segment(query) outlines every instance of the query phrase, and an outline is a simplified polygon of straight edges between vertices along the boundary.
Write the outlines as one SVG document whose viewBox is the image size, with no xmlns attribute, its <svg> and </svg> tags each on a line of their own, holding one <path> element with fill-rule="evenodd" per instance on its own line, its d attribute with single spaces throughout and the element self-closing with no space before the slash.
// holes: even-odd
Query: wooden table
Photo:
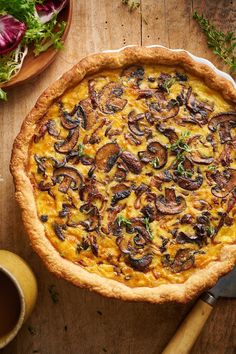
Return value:
<svg viewBox="0 0 236 354">
<path fill-rule="evenodd" d="M 223 0 L 219 1 L 181 0 L 141 0 L 141 9 L 130 13 L 120 0 L 74 0 L 75 6 L 71 30 L 64 49 L 50 67 L 34 81 L 10 91 L 8 102 L 0 104 L 0 233 L 0 247 L 16 252 L 27 260 L 33 268 L 38 279 L 39 295 L 36 309 L 17 337 L 2 353 L 7 354 L 29 354 L 33 353 L 50 354 L 97 354 L 101 353 L 118 354 L 139 354 L 160 353 L 192 305 L 169 304 L 165 305 L 153 305 L 145 303 L 127 303 L 102 297 L 94 293 L 76 288 L 64 281 L 57 279 L 47 271 L 42 262 L 30 247 L 23 228 L 19 208 L 14 199 L 14 189 L 8 166 L 13 140 L 17 133 L 26 114 L 32 107 L 39 94 L 60 75 L 85 55 L 102 50 L 119 48 L 125 45 L 134 44 L 145 45 L 160 44 L 173 48 L 184 48 L 195 54 L 209 59 L 221 69 L 222 65 L 207 47 L 204 36 L 192 18 L 193 10 L 202 12 L 224 30 L 235 30 L 236 20 L 236 1 Z M 234 354 L 236 346 L 236 300 L 222 299 L 218 303 L 193 349 L 192 354 Z M 51 285 L 55 286 L 59 299 L 59 303 L 53 303 L 48 290 Z"/>
</svg>

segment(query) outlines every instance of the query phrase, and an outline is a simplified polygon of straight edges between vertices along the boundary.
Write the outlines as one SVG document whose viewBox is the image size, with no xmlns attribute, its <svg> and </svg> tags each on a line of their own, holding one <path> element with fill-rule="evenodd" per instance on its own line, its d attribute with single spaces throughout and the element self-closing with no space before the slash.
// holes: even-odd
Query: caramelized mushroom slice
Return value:
<svg viewBox="0 0 236 354">
<path fill-rule="evenodd" d="M 178 139 L 178 135 L 177 134 L 173 128 L 166 128 L 162 125 L 158 124 L 156 126 L 157 130 L 167 137 L 169 140 L 170 144 L 171 144 L 175 143 Z"/>
<path fill-rule="evenodd" d="M 123 161 L 131 173 L 138 174 L 140 174 L 142 169 L 142 167 L 141 163 L 136 156 L 131 153 L 127 151 L 124 151 L 120 156 Z"/>
<path fill-rule="evenodd" d="M 152 102 L 147 106 L 149 106 L 149 110 L 153 117 L 159 121 L 165 121 L 176 116 L 179 112 L 179 105 L 177 101 L 176 100 L 172 100 L 171 99 L 168 103 L 163 96 L 157 97 L 157 102 Z M 174 102 L 174 101 L 175 101 L 175 105 Z"/>
<path fill-rule="evenodd" d="M 195 179 L 187 178 L 189 177 L 179 176 L 177 178 L 177 184 L 182 188 L 190 191 L 194 191 L 200 188 L 203 182 L 203 177 L 199 174 L 198 174 Z"/>
<path fill-rule="evenodd" d="M 198 117 L 201 122 L 202 126 L 203 125 L 207 123 L 207 117 L 209 113 L 213 111 L 213 107 L 207 103 L 198 101 L 192 91 L 192 90 L 191 86 L 188 90 L 187 95 L 187 100 L 186 105 L 189 110 L 194 114 L 199 114 L 199 117 Z"/>
<path fill-rule="evenodd" d="M 128 186 L 122 183 L 113 187 L 112 190 L 113 193 L 111 201 L 111 206 L 114 207 L 119 201 L 124 199 L 128 197 L 131 193 L 131 188 Z"/>
<path fill-rule="evenodd" d="M 94 87 L 95 85 L 95 81 L 93 80 L 88 80 L 88 89 L 89 95 L 91 102 L 93 110 L 94 109 L 96 109 L 98 105 L 98 104 L 97 100 L 98 102 L 97 92 L 96 92 Z"/>
<path fill-rule="evenodd" d="M 137 87 L 139 83 L 144 77 L 144 68 L 141 66 L 129 66 L 131 67 L 124 68 L 121 73 L 121 76 L 127 77 L 129 79 L 133 79 L 134 81 L 134 85 L 136 86 L 137 84 Z"/>
<path fill-rule="evenodd" d="M 99 108 L 103 113 L 108 114 L 112 114 L 118 111 L 120 111 L 126 106 L 127 102 L 126 98 L 125 100 L 119 97 L 123 94 L 123 89 L 121 85 L 117 83 L 113 82 L 109 82 L 111 83 L 106 84 L 101 91 L 98 96 Z"/>
<path fill-rule="evenodd" d="M 134 269 L 138 271 L 142 271 L 143 272 L 148 271 L 148 269 L 150 265 L 151 264 L 153 259 L 153 255 L 149 254 L 144 255 L 142 258 L 133 258 L 133 255 L 132 257 L 130 253 L 127 261 L 130 266 Z"/>
<path fill-rule="evenodd" d="M 114 143 L 108 143 L 103 146 L 96 152 L 95 161 L 97 168 L 101 170 L 104 170 L 104 172 L 108 172 L 111 170 L 119 156 L 120 152 L 120 148 L 118 144 Z"/>
<path fill-rule="evenodd" d="M 161 195 L 157 196 L 156 201 L 156 207 L 159 212 L 169 215 L 181 213 L 186 207 L 186 203 L 185 199 L 181 196 L 176 197 L 175 190 L 172 188 L 165 188 L 165 196 Z"/>
<path fill-rule="evenodd" d="M 188 145 L 190 146 L 191 150 L 190 154 L 189 152 L 189 157 L 192 162 L 199 164 L 208 165 L 214 162 L 214 158 L 212 157 L 208 157 L 201 155 L 198 148 L 199 144 L 203 145 L 200 138 L 202 137 L 199 134 L 192 137 L 188 140 Z"/>
<path fill-rule="evenodd" d="M 96 123 L 97 121 L 97 114 L 93 109 L 91 99 L 87 98 L 88 99 L 81 100 L 79 104 L 81 115 L 81 117 L 83 121 L 82 127 L 87 130 L 91 129 Z"/>
<path fill-rule="evenodd" d="M 171 265 L 171 269 L 174 273 L 178 273 L 189 269 L 194 265 L 195 260 L 194 253 L 192 249 L 187 248 L 185 249 L 179 249 L 175 255 L 173 263 Z"/>
<path fill-rule="evenodd" d="M 219 125 L 219 130 L 220 140 L 222 144 L 232 140 L 231 134 L 230 130 L 234 127 L 236 126 L 236 112 L 222 112 L 212 117 L 208 125 L 208 127 L 211 131 L 215 132 Z"/>
<path fill-rule="evenodd" d="M 93 205 L 88 204 L 87 208 L 87 212 L 86 210 L 84 210 L 89 217 L 87 220 L 83 221 L 80 222 L 80 226 L 81 224 L 87 232 L 98 231 L 99 228 L 101 223 L 101 216 L 99 212 L 97 207 Z"/>
<path fill-rule="evenodd" d="M 130 132 L 137 136 L 141 136 L 145 135 L 145 131 L 140 130 L 139 121 L 144 119 L 145 118 L 145 114 L 139 114 L 135 115 L 135 111 L 134 110 L 130 112 L 128 116 L 128 125 Z"/>
<path fill-rule="evenodd" d="M 55 143 L 54 146 L 56 151 L 60 153 L 65 154 L 71 151 L 76 145 L 80 134 L 79 127 L 76 128 L 69 131 L 68 135 L 64 141 L 60 141 Z"/>
<path fill-rule="evenodd" d="M 76 114 L 78 110 L 79 108 L 78 104 L 77 106 L 76 104 L 73 109 L 69 114 L 64 108 L 64 106 L 62 102 L 60 102 L 59 105 L 59 112 L 61 124 L 64 128 L 69 130 L 74 129 L 80 124 L 80 120 Z M 73 115 L 74 117 L 76 115 L 76 116 L 73 120 Z"/>
<path fill-rule="evenodd" d="M 147 151 L 139 151 L 138 155 L 141 161 L 146 164 L 151 162 L 153 161 L 156 163 L 153 163 L 153 168 L 158 169 L 160 169 L 166 164 L 168 156 L 167 150 L 165 146 L 156 141 L 152 141 L 154 142 L 149 143 L 147 147 Z"/>
<path fill-rule="evenodd" d="M 213 195 L 219 198 L 224 198 L 235 188 L 236 184 L 236 170 L 234 169 L 226 169 L 222 174 L 220 173 L 217 174 L 217 181 L 215 176 L 213 176 L 213 178 L 216 182 L 217 184 L 216 186 L 212 187 L 211 191 Z"/>
<path fill-rule="evenodd" d="M 63 181 L 60 182 L 59 191 L 63 192 L 61 193 L 66 193 L 70 187 L 73 189 L 78 189 L 81 185 L 83 181 L 83 178 L 79 171 L 73 167 L 72 167 L 66 166 L 68 167 L 61 167 L 55 170 L 53 175 L 57 183 L 60 177 L 63 177 Z M 73 182 L 74 186 L 72 188 L 71 185 Z"/>
</svg>

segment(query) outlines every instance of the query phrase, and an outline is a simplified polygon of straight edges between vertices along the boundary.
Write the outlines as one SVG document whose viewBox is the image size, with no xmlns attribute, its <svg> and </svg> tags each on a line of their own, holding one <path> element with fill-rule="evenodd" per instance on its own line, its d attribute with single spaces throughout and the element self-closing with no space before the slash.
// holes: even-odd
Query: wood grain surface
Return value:
<svg viewBox="0 0 236 354">
<path fill-rule="evenodd" d="M 85 55 L 97 51 L 120 48 L 125 45 L 134 44 L 148 45 L 153 44 L 161 44 L 173 48 L 184 48 L 195 54 L 209 59 L 220 68 L 224 67 L 207 47 L 205 38 L 192 18 L 193 11 L 197 10 L 203 13 L 223 30 L 236 30 L 236 1 L 221 0 L 217 1 L 175 0 L 141 0 L 141 9 L 130 13 L 120 0 L 74 0 L 74 11 L 71 29 L 64 49 L 58 56 L 55 62 L 43 73 L 31 82 L 20 87 L 9 90 L 8 102 L 0 105 L 0 248 L 11 250 L 25 258 L 32 267 L 37 277 L 39 286 L 39 295 L 36 309 L 17 337 L 9 346 L 1 351 L 5 354 L 97 354 L 101 353 L 118 354 L 159 354 L 193 304 L 181 305 L 176 304 L 154 305 L 143 303 L 127 303 L 102 297 L 94 293 L 76 288 L 64 281 L 57 279 L 47 271 L 40 259 L 31 249 L 23 228 L 19 208 L 14 199 L 14 187 L 9 171 L 9 162 L 13 140 L 20 128 L 22 121 L 42 91 L 59 76 Z M 236 300 L 221 299 L 210 317 L 193 349 L 191 354 L 233 354 L 236 350 Z M 53 303 L 48 289 L 53 285 L 58 294 L 58 303 Z"/>
</svg>

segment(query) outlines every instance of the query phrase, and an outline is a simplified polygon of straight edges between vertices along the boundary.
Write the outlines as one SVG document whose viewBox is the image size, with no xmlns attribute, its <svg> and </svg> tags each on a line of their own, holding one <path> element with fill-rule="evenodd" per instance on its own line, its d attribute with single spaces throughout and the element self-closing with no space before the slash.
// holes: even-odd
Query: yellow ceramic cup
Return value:
<svg viewBox="0 0 236 354">
<path fill-rule="evenodd" d="M 6 274 L 13 283 L 18 292 L 19 297 L 20 301 L 20 310 L 19 317 L 14 327 L 10 331 L 10 332 L 0 337 L 0 349 L 4 347 L 16 336 L 23 324 L 27 319 L 31 313 L 33 309 L 36 302 L 37 294 L 37 284 L 36 279 L 32 271 L 25 261 L 17 255 L 11 252 L 4 250 L 0 250 L 0 271 Z M 1 283 L 0 285 L 0 292 L 1 290 Z"/>
</svg>

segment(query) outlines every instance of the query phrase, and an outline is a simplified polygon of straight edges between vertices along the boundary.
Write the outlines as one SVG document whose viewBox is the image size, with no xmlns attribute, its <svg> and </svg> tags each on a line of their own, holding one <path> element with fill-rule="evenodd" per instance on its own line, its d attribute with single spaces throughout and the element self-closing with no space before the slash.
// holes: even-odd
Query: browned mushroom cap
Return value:
<svg viewBox="0 0 236 354">
<path fill-rule="evenodd" d="M 136 79 L 136 83 L 138 83 L 138 81 L 143 79 L 144 77 L 144 70 L 142 66 L 129 66 L 131 67 L 124 68 L 121 73 L 121 76 L 124 76 L 128 78 L 132 78 Z"/>
<path fill-rule="evenodd" d="M 213 110 L 213 106 L 205 102 L 202 102 L 198 101 L 192 91 L 192 90 L 191 86 L 188 90 L 187 95 L 187 101 L 186 105 L 189 110 L 194 113 L 199 113 L 202 115 L 207 115 L 207 112 L 212 112 Z"/>
<path fill-rule="evenodd" d="M 181 196 L 176 197 L 175 190 L 172 188 L 165 188 L 165 196 L 161 195 L 157 196 L 156 201 L 156 207 L 158 211 L 164 214 L 168 214 L 169 215 L 181 213 L 186 207 L 186 203 L 185 199 Z"/>
<path fill-rule="evenodd" d="M 171 265 L 171 269 L 174 273 L 178 273 L 189 269 L 194 265 L 195 260 L 194 253 L 192 249 L 186 248 L 188 249 L 179 249 L 176 254 L 173 262 Z"/>
<path fill-rule="evenodd" d="M 226 143 L 224 146 L 224 148 L 221 153 L 218 159 L 222 166 L 230 166 L 230 164 L 233 160 L 231 156 L 231 154 L 234 150 L 233 144 L 229 143 Z"/>
<path fill-rule="evenodd" d="M 124 151 L 120 156 L 123 161 L 131 173 L 138 174 L 140 174 L 142 169 L 142 167 L 141 163 L 136 156 L 131 153 L 127 151 Z"/>
<path fill-rule="evenodd" d="M 83 122 L 82 124 L 81 124 L 84 129 L 91 129 L 97 121 L 97 114 L 93 109 L 92 103 L 90 98 L 88 98 L 83 100 L 79 102 L 80 112 L 80 116 Z"/>
<path fill-rule="evenodd" d="M 76 128 L 69 131 L 68 135 L 64 141 L 60 141 L 55 143 L 54 145 L 55 149 L 57 152 L 65 154 L 71 151 L 76 145 L 80 134 L 79 127 Z"/>
<path fill-rule="evenodd" d="M 198 174 L 195 179 L 187 178 L 189 177 L 179 176 L 177 178 L 177 184 L 182 188 L 190 191 L 194 191 L 200 188 L 203 182 L 203 177 L 199 174 Z"/>
<path fill-rule="evenodd" d="M 178 114 L 179 110 L 179 105 L 177 101 L 175 100 L 171 100 L 168 102 L 161 96 L 160 98 L 158 95 L 157 102 L 151 102 L 149 105 L 148 104 L 150 113 L 159 121 L 165 121 L 176 116 Z"/>
<path fill-rule="evenodd" d="M 115 163 L 120 153 L 120 148 L 118 144 L 114 143 L 108 143 L 103 146 L 96 152 L 95 161 L 97 168 L 101 170 L 104 170 L 104 172 L 108 172 L 111 170 Z"/>
<path fill-rule="evenodd" d="M 101 216 L 99 212 L 97 207 L 93 205 L 88 204 L 84 210 L 85 212 L 89 217 L 87 220 L 83 221 L 82 220 L 79 224 L 83 226 L 86 231 L 90 232 L 94 231 L 98 231 L 99 228 L 101 223 Z"/>
<path fill-rule="evenodd" d="M 116 240 L 116 244 L 117 244 L 120 250 L 123 254 L 129 255 L 133 249 L 131 245 L 131 243 L 129 239 L 125 239 L 123 236 L 119 236 Z"/>
<path fill-rule="evenodd" d="M 98 105 L 98 104 L 97 100 L 98 102 L 97 92 L 96 92 L 94 87 L 95 85 L 95 81 L 93 80 L 88 80 L 88 89 L 89 95 L 91 102 L 93 110 L 94 109 L 96 109 Z"/>
<path fill-rule="evenodd" d="M 131 188 L 123 183 L 119 183 L 121 184 L 118 184 L 113 187 L 112 188 L 113 196 L 112 194 L 111 205 L 113 208 L 119 201 L 124 199 L 128 197 L 131 193 Z"/>
<path fill-rule="evenodd" d="M 219 198 L 223 198 L 225 197 L 235 188 L 236 184 L 236 170 L 234 169 L 228 169 L 224 171 L 222 172 L 224 173 L 218 173 L 212 176 L 215 181 L 217 184 L 216 186 L 212 187 L 211 191 L 213 195 Z"/>
<path fill-rule="evenodd" d="M 138 155 L 141 161 L 146 164 L 147 163 L 151 163 L 149 162 L 155 161 L 154 165 L 153 163 L 153 168 L 158 169 L 160 169 L 166 164 L 168 156 L 167 150 L 165 146 L 164 146 L 160 143 L 156 141 L 152 141 L 154 142 L 149 143 L 147 147 L 147 151 L 139 151 Z"/>
<path fill-rule="evenodd" d="M 69 114 L 64 108 L 64 106 L 62 102 L 60 102 L 59 105 L 59 113 L 61 124 L 64 128 L 69 130 L 74 129 L 80 124 L 80 120 L 76 114 L 79 108 L 78 104 L 77 106 L 76 104 L 73 109 Z M 72 117 L 75 116 L 74 118 Z"/>
<path fill-rule="evenodd" d="M 134 134 L 138 136 L 143 136 L 145 133 L 146 132 L 141 130 L 139 125 L 139 121 L 144 119 L 145 118 L 145 114 L 138 114 L 136 115 L 134 110 L 133 110 L 129 113 L 128 118 L 128 126 L 130 131 Z"/>
<path fill-rule="evenodd" d="M 196 135 L 195 135 L 190 138 L 189 139 L 187 143 L 191 150 L 191 151 L 188 155 L 191 161 L 195 163 L 200 164 L 207 165 L 213 163 L 214 159 L 213 157 L 209 157 L 203 156 L 199 150 L 198 146 L 204 146 L 204 145 L 201 141 L 201 137 L 203 137 L 199 134 L 198 134 Z"/>
<path fill-rule="evenodd" d="M 133 258 L 130 253 L 127 261 L 130 266 L 134 269 L 138 271 L 143 271 L 141 272 L 147 271 L 149 267 L 152 262 L 153 258 L 153 255 L 151 254 L 147 254 L 145 255 L 141 258 Z"/>
<path fill-rule="evenodd" d="M 126 105 L 128 100 L 124 99 L 120 98 L 120 97 L 123 93 L 123 89 L 121 85 L 117 83 L 113 82 L 109 82 L 111 83 L 106 84 L 101 91 L 98 96 L 99 108 L 103 113 L 107 114 L 111 114 L 122 110 Z"/>
<path fill-rule="evenodd" d="M 70 187 L 73 189 L 75 189 L 79 188 L 83 181 L 83 178 L 79 171 L 76 168 L 68 166 L 66 167 L 61 167 L 55 170 L 53 175 L 57 183 L 59 177 L 63 177 L 63 181 L 60 182 L 59 191 L 63 192 L 61 193 L 66 193 Z M 73 182 L 73 186 L 70 185 L 72 185 Z"/>
<path fill-rule="evenodd" d="M 174 129 L 172 128 L 165 128 L 163 125 L 157 124 L 156 127 L 158 131 L 159 131 L 168 138 L 170 143 L 172 144 L 176 142 L 178 140 L 178 136 Z"/>
<path fill-rule="evenodd" d="M 231 134 L 230 130 L 234 127 L 236 126 L 236 112 L 222 112 L 212 117 L 208 125 L 208 128 L 213 132 L 217 130 L 218 124 L 219 126 L 219 130 L 220 140 L 222 144 L 232 140 Z"/>
</svg>

